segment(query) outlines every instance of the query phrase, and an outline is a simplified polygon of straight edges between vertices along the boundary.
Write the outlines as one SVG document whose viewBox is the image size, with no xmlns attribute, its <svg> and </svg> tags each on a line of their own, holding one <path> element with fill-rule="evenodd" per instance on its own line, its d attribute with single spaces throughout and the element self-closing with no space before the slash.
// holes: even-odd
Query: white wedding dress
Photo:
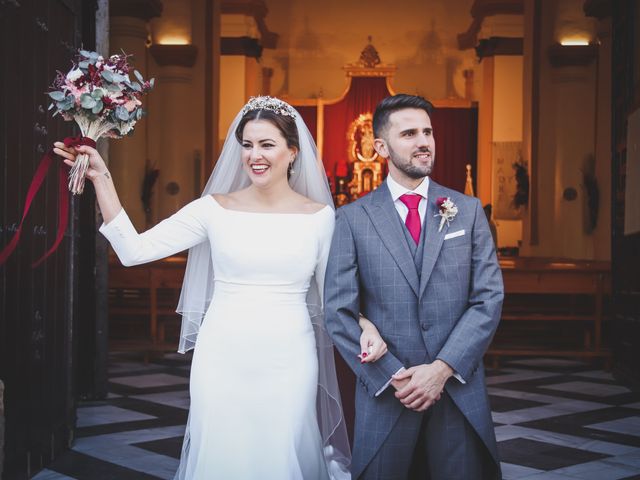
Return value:
<svg viewBox="0 0 640 480">
<path fill-rule="evenodd" d="M 225 209 L 209 194 L 185 206 L 177 213 L 146 232 L 138 235 L 123 209 L 109 224 L 99 230 L 108 238 L 123 264 L 132 265 L 156 260 L 189 248 L 203 241 L 210 241 L 214 271 L 214 296 L 198 335 L 192 362 L 190 387 L 191 407 L 181 462 L 176 478 L 192 480 L 225 479 L 312 480 L 329 478 L 316 412 L 316 394 L 318 386 L 318 363 L 315 338 L 305 299 L 313 277 L 322 286 L 334 223 L 334 211 L 328 206 L 314 214 L 256 213 Z"/>
</svg>

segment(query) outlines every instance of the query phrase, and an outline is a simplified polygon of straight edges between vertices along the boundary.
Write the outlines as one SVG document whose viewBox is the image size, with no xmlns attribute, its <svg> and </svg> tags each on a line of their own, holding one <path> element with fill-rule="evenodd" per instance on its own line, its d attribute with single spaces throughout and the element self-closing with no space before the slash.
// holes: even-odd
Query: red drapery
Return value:
<svg viewBox="0 0 640 480">
<path fill-rule="evenodd" d="M 316 143 L 318 143 L 317 134 L 317 106 L 295 106 L 296 110 L 299 112 L 301 117 L 310 131 Z"/>
<path fill-rule="evenodd" d="M 361 114 L 369 112 L 373 114 L 376 106 L 381 100 L 391 94 L 387 88 L 386 77 L 353 77 L 351 83 L 349 91 L 343 99 L 336 103 L 324 106 L 324 134 L 323 159 L 327 173 L 332 179 L 336 176 L 344 177 L 348 175 L 348 151 L 347 132 L 351 123 Z"/>
<path fill-rule="evenodd" d="M 472 108 L 435 108 L 431 117 L 436 146 L 436 159 L 432 176 L 435 181 L 447 187 L 463 192 L 466 180 L 466 165 L 471 164 L 472 172 L 476 172 L 477 158 L 477 108 Z M 474 189 L 477 187 L 474 180 Z M 475 181 L 476 175 L 473 175 Z"/>
</svg>

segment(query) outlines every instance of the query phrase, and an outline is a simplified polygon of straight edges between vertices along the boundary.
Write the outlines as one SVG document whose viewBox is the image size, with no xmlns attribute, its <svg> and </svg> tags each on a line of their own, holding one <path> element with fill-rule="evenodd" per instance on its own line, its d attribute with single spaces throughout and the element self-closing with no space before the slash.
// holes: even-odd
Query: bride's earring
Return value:
<svg viewBox="0 0 640 480">
<path fill-rule="evenodd" d="M 292 161 L 289 166 L 288 170 L 288 174 L 291 175 L 295 173 L 295 172 L 293 168 L 293 164 L 294 162 Z"/>
</svg>

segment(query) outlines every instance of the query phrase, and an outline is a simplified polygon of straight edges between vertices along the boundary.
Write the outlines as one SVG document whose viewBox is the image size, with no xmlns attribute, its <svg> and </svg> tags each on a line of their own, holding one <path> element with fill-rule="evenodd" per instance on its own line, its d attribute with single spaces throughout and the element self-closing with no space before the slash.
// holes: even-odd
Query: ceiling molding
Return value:
<svg viewBox="0 0 640 480">
<path fill-rule="evenodd" d="M 242 0 L 240 1 L 223 1 L 221 4 L 221 14 L 240 14 L 253 17 L 260 32 L 261 39 L 260 43 L 265 48 L 276 49 L 279 38 L 278 34 L 269 30 L 266 24 L 265 19 L 268 13 L 268 8 L 263 0 Z"/>
<path fill-rule="evenodd" d="M 458 47 L 460 50 L 464 50 L 476 47 L 478 40 L 478 34 L 481 30 L 483 21 L 487 17 L 499 15 L 520 15 L 524 14 L 524 4 L 523 0 L 475 0 L 471 8 L 470 12 L 473 19 L 467 31 L 457 35 Z"/>
<path fill-rule="evenodd" d="M 152 18 L 161 16 L 163 8 L 161 0 L 109 0 L 109 13 L 111 17 L 118 17 L 116 16 L 139 18 L 148 21 Z"/>
<path fill-rule="evenodd" d="M 489 37 L 491 38 L 479 40 L 478 44 L 475 48 L 477 56 L 480 60 L 486 57 L 495 56 L 514 56 L 523 55 L 523 38 L 513 37 Z"/>
<path fill-rule="evenodd" d="M 257 59 L 261 57 L 263 49 L 263 47 L 257 39 L 249 37 L 221 37 L 221 55 L 240 55 Z"/>
</svg>

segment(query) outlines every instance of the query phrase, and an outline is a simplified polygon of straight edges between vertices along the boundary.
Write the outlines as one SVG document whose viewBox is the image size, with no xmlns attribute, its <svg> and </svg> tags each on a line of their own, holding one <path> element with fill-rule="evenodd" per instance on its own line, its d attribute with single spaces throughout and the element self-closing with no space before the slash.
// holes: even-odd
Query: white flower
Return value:
<svg viewBox="0 0 640 480">
<path fill-rule="evenodd" d="M 108 97 L 113 100 L 116 100 L 122 97 L 123 95 L 124 94 L 120 91 L 116 91 L 118 92 L 108 92 Z"/>
<path fill-rule="evenodd" d="M 72 82 L 76 81 L 84 75 L 82 71 L 81 70 L 76 68 L 67 73 L 66 79 Z"/>
<path fill-rule="evenodd" d="M 445 223 L 449 225 L 452 220 L 454 219 L 458 212 L 458 208 L 452 201 L 449 197 L 439 197 L 436 202 L 438 207 L 439 211 L 435 216 L 440 216 L 441 218 L 439 227 L 438 231 L 441 231 Z"/>
</svg>

